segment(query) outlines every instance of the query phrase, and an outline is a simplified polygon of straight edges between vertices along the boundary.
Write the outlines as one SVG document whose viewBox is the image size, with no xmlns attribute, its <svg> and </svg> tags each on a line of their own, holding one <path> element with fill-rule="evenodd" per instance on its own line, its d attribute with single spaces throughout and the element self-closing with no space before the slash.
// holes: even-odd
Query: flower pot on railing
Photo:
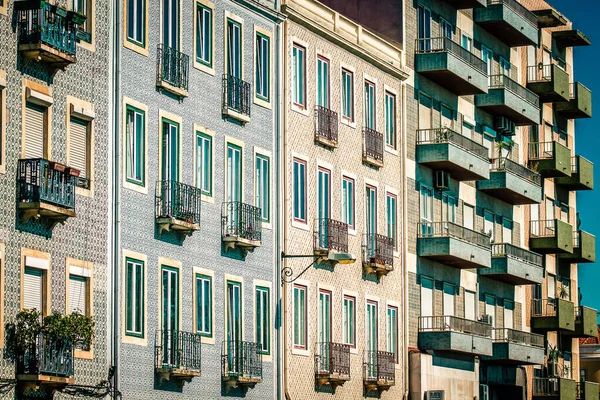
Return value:
<svg viewBox="0 0 600 400">
<path fill-rule="evenodd" d="M 80 170 L 77 169 L 72 167 L 66 167 L 66 173 L 71 176 L 78 177 L 80 176 Z"/>
<path fill-rule="evenodd" d="M 49 165 L 52 170 L 55 170 L 60 172 L 64 172 L 66 167 L 65 165 L 54 161 L 49 161 Z"/>
</svg>

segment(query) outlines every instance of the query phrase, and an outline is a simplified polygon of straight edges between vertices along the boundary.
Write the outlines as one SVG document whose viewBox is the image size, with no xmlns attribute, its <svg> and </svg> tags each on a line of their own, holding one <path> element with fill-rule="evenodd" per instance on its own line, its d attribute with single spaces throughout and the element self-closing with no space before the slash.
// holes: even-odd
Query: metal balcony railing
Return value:
<svg viewBox="0 0 600 400">
<path fill-rule="evenodd" d="M 492 257 L 495 258 L 510 256 L 525 262 L 538 266 L 543 266 L 543 256 L 539 254 L 526 249 L 524 249 L 509 243 L 499 243 L 497 244 L 492 244 Z"/>
<path fill-rule="evenodd" d="M 19 198 L 19 202 L 39 202 L 50 203 L 64 208 L 75 209 L 75 197 L 76 177 L 69 173 L 68 168 L 61 164 L 39 158 L 37 159 L 22 159 L 18 161 L 18 174 L 17 178 Z"/>
<path fill-rule="evenodd" d="M 447 331 L 458 332 L 477 336 L 490 338 L 492 335 L 492 325 L 483 322 L 452 316 L 421 316 L 419 319 L 419 332 L 443 332 Z"/>
<path fill-rule="evenodd" d="M 544 336 L 542 335 L 528 332 L 515 330 L 507 328 L 495 328 L 493 337 L 495 342 L 505 342 L 522 344 L 537 347 L 544 348 Z"/>
<path fill-rule="evenodd" d="M 540 220 L 530 221 L 530 237 L 554 237 L 556 234 L 556 220 L 553 219 L 549 220 Z"/>
<path fill-rule="evenodd" d="M 579 172 L 579 157 L 575 156 L 572 156 L 571 159 L 571 173 L 574 174 Z"/>
<path fill-rule="evenodd" d="M 316 344 L 315 367 L 315 374 L 336 374 L 350 377 L 350 348 L 348 345 L 330 342 L 320 342 Z"/>
<path fill-rule="evenodd" d="M 367 157 L 373 159 L 377 161 L 383 162 L 383 134 L 373 129 L 367 127 L 363 127 L 363 157 Z"/>
<path fill-rule="evenodd" d="M 532 83 L 537 82 L 548 82 L 552 81 L 553 76 L 553 72 L 552 72 L 554 64 L 548 64 L 544 65 L 528 66 L 527 69 L 527 81 Z"/>
<path fill-rule="evenodd" d="M 201 336 L 195 333 L 172 330 L 159 330 L 156 334 L 155 350 L 156 360 L 156 367 L 161 368 L 176 369 L 190 371 L 201 371 Z"/>
<path fill-rule="evenodd" d="M 533 317 L 553 317 L 557 315 L 557 299 L 532 299 L 532 309 L 531 313 Z"/>
<path fill-rule="evenodd" d="M 537 185 L 541 185 L 541 176 L 537 173 L 522 165 L 507 158 L 495 158 L 491 160 L 491 171 L 508 171 L 513 173 Z"/>
<path fill-rule="evenodd" d="M 554 156 L 554 142 L 530 142 L 529 145 L 529 160 L 542 159 L 552 159 Z"/>
<path fill-rule="evenodd" d="M 364 379 L 368 381 L 395 381 L 395 356 L 392 352 L 378 351 L 365 351 L 364 372 Z"/>
<path fill-rule="evenodd" d="M 365 262 L 378 264 L 393 267 L 393 250 L 394 252 L 393 238 L 378 234 L 370 234 L 365 234 L 364 236 L 363 253 L 365 258 Z"/>
<path fill-rule="evenodd" d="M 235 76 L 225 74 L 223 77 L 223 86 L 222 106 L 223 110 L 231 110 L 235 112 L 249 117 L 251 108 L 251 84 Z"/>
<path fill-rule="evenodd" d="M 454 144 L 475 155 L 483 159 L 488 160 L 488 149 L 484 146 L 449 128 L 445 127 L 441 128 L 421 129 L 417 130 L 417 144 L 420 145 L 429 144 L 450 143 Z"/>
<path fill-rule="evenodd" d="M 539 97 L 533 92 L 521 85 L 517 82 L 506 75 L 502 74 L 498 74 L 494 75 L 489 75 L 489 89 L 504 89 L 509 90 L 522 99 L 539 108 Z"/>
<path fill-rule="evenodd" d="M 261 209 L 255 206 L 237 201 L 232 202 L 227 202 L 223 203 L 222 214 L 222 237 L 229 237 L 233 236 L 252 241 L 261 242 L 262 238 L 262 230 Z"/>
<path fill-rule="evenodd" d="M 489 6 L 497 4 L 501 4 L 509 7 L 525 20 L 527 22 L 537 28 L 537 18 L 535 14 L 534 14 L 521 4 L 514 0 L 488 0 L 487 5 Z"/>
<path fill-rule="evenodd" d="M 201 208 L 201 190 L 195 187 L 175 181 L 158 181 L 156 187 L 156 217 L 170 217 L 182 221 L 195 224 L 200 224 Z"/>
<path fill-rule="evenodd" d="M 63 377 L 70 377 L 74 375 L 74 367 L 73 342 L 65 340 L 59 340 L 42 334 L 38 334 L 34 343 L 26 350 L 21 354 L 17 354 L 17 373 L 22 374 L 45 375 Z"/>
<path fill-rule="evenodd" d="M 482 73 L 487 75 L 487 67 L 485 61 L 475 55 L 465 48 L 448 37 L 438 37 L 434 38 L 426 38 L 416 39 L 416 43 L 415 50 L 417 54 L 441 52 L 446 52 L 451 53 Z"/>
<path fill-rule="evenodd" d="M 338 251 L 344 253 L 348 252 L 348 224 L 328 218 L 324 218 L 315 220 L 314 245 L 314 250 L 321 250 Z"/>
<path fill-rule="evenodd" d="M 544 378 L 534 377 L 533 380 L 533 396 L 557 396 L 559 393 L 559 378 L 547 378 L 549 377 Z"/>
<path fill-rule="evenodd" d="M 186 91 L 188 90 L 189 77 L 189 56 L 175 49 L 163 44 L 158 44 L 157 49 L 157 86 L 164 82 L 176 88 Z"/>
<path fill-rule="evenodd" d="M 259 344 L 254 342 L 236 341 L 224 341 L 222 345 L 222 360 L 223 376 L 230 378 L 242 377 L 258 379 L 262 379 L 263 366 L 262 353 Z"/>
<path fill-rule="evenodd" d="M 573 231 L 573 247 L 575 248 L 579 248 L 581 245 L 581 232 L 579 231 Z"/>
<path fill-rule="evenodd" d="M 455 238 L 469 243 L 475 245 L 489 249 L 491 248 L 490 237 L 486 234 L 474 231 L 470 229 L 451 222 L 424 222 L 420 223 L 420 228 L 418 232 L 418 238 L 450 237 Z"/>
<path fill-rule="evenodd" d="M 315 140 L 321 138 L 336 144 L 338 143 L 338 113 L 327 108 L 320 106 L 315 106 Z"/>
</svg>

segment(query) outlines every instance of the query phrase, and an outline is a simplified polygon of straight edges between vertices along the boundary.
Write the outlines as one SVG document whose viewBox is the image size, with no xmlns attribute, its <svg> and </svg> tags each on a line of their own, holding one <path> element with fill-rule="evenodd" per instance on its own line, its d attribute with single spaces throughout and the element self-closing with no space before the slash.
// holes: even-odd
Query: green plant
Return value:
<svg viewBox="0 0 600 400">
<path fill-rule="evenodd" d="M 41 331 L 42 327 L 40 322 L 41 320 L 41 313 L 35 309 L 23 310 L 17 313 L 15 322 L 14 339 L 13 348 L 14 346 L 15 351 L 20 352 L 24 351 L 29 348 L 35 343 L 36 337 Z"/>
<path fill-rule="evenodd" d="M 558 294 L 561 299 L 567 299 L 570 297 L 569 294 L 569 288 L 568 286 L 561 283 L 558 289 Z"/>
<path fill-rule="evenodd" d="M 558 363 L 559 358 L 563 357 L 562 356 L 562 352 L 557 348 L 559 347 L 555 346 L 548 344 L 547 355 L 548 363 Z"/>
<path fill-rule="evenodd" d="M 77 344 L 81 344 L 86 348 L 90 346 L 95 335 L 95 322 L 92 317 L 86 316 L 77 312 L 74 312 L 65 318 L 69 318 L 69 322 L 72 334 L 72 340 Z"/>
</svg>

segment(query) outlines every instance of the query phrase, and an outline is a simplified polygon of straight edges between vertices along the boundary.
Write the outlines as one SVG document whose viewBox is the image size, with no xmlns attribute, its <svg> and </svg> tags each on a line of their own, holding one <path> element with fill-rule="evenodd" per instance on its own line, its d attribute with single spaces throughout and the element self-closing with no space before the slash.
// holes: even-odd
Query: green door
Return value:
<svg viewBox="0 0 600 400">
<path fill-rule="evenodd" d="M 330 215 L 330 171 L 325 169 L 319 168 L 318 173 L 318 185 L 317 208 L 317 213 L 319 228 L 319 248 L 328 249 L 330 244 L 329 241 L 328 226 Z"/>
<path fill-rule="evenodd" d="M 241 375 L 243 372 L 243 357 L 242 337 L 241 292 L 241 284 L 238 282 L 227 281 L 227 310 L 228 314 L 227 321 L 227 345 L 228 367 L 228 372 L 231 374 Z"/>
<path fill-rule="evenodd" d="M 369 257 L 374 257 L 377 249 L 376 250 L 377 242 L 376 244 L 377 222 L 377 193 L 375 188 L 367 185 L 366 192 L 366 216 L 367 238 L 368 242 L 367 244 Z"/>
<path fill-rule="evenodd" d="M 377 307 L 377 303 L 368 301 L 366 307 L 366 345 L 368 369 L 367 367 L 368 378 L 377 379 Z"/>
<path fill-rule="evenodd" d="M 162 320 L 163 342 L 163 365 L 170 367 L 177 367 L 179 363 L 178 354 L 178 341 L 177 341 L 179 321 L 179 299 L 178 270 L 167 266 L 162 266 Z"/>
<path fill-rule="evenodd" d="M 228 144 L 227 151 L 227 166 L 226 189 L 226 198 L 228 203 L 228 233 L 234 236 L 242 236 L 246 233 L 243 224 L 243 216 L 241 200 L 242 200 L 241 191 L 242 161 L 241 148 L 232 144 Z"/>
<path fill-rule="evenodd" d="M 161 178 L 162 182 L 161 191 L 163 206 L 162 212 L 163 216 L 171 216 L 175 218 L 179 218 L 181 205 L 180 196 L 178 188 L 179 174 L 179 125 L 169 120 L 163 120 L 162 139 L 162 174 Z"/>
<path fill-rule="evenodd" d="M 318 334 L 320 346 L 320 358 L 319 369 L 324 372 L 332 373 L 330 366 L 331 352 L 330 354 L 331 332 L 331 293 L 327 291 L 319 291 L 319 321 L 318 328 L 319 330 Z"/>
</svg>

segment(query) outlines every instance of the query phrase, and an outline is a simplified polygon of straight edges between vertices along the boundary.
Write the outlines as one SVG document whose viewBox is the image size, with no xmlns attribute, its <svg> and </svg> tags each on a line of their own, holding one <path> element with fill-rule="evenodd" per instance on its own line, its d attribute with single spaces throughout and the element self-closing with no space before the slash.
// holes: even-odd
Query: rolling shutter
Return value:
<svg viewBox="0 0 600 400">
<path fill-rule="evenodd" d="M 88 147 L 87 133 L 88 131 L 88 123 L 82 120 L 74 118 L 71 118 L 70 125 L 69 150 L 70 159 L 69 164 L 70 167 L 78 169 L 80 172 L 80 177 L 84 178 L 88 178 L 88 153 L 87 155 Z"/>
<path fill-rule="evenodd" d="M 29 159 L 34 158 L 44 158 L 44 125 L 45 110 L 41 107 L 28 103 L 27 102 L 25 120 L 25 158 Z"/>
<path fill-rule="evenodd" d="M 87 307 L 87 292 L 86 288 L 87 284 L 87 278 L 75 275 L 70 275 L 69 284 L 69 312 L 71 313 L 76 311 L 81 314 L 86 315 Z"/>
<path fill-rule="evenodd" d="M 43 271 L 35 268 L 25 267 L 23 295 L 23 309 L 36 309 L 41 312 L 43 311 Z"/>
</svg>

